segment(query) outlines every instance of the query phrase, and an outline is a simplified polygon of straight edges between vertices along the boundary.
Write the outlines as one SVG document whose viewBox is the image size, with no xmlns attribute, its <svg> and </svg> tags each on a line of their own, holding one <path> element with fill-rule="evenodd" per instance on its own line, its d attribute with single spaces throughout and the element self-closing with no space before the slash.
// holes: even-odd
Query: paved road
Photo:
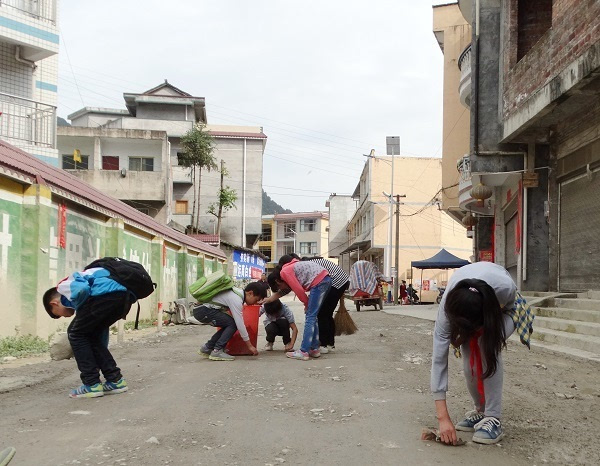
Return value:
<svg viewBox="0 0 600 466">
<path fill-rule="evenodd" d="M 505 419 L 509 434 L 501 446 L 480 446 L 448 447 L 418 440 L 422 427 L 436 423 L 428 387 L 432 322 L 409 317 L 369 311 L 352 314 L 361 330 L 355 335 L 338 338 L 337 353 L 306 362 L 285 359 L 280 341 L 273 352 L 263 352 L 257 357 L 241 357 L 233 362 L 213 362 L 199 358 L 195 352 L 212 331 L 208 326 L 167 328 L 167 337 L 151 336 L 113 350 L 131 388 L 128 393 L 89 400 L 71 400 L 65 395 L 79 380 L 72 360 L 18 367 L 4 366 L 0 371 L 0 379 L 27 380 L 31 386 L 0 394 L 1 415 L 0 436 L 3 444 L 18 447 L 14 465 L 71 464 L 94 465 L 214 464 L 274 465 L 279 463 L 343 465 L 386 464 L 472 464 L 483 461 L 489 464 L 529 464 L 568 458 L 573 462 L 599 459 L 597 440 L 585 441 L 577 433 L 577 427 L 598 431 L 598 420 L 581 420 L 597 406 L 597 376 L 586 374 L 598 368 L 590 363 L 573 373 L 573 363 L 549 354 L 543 359 L 549 370 L 534 369 L 535 358 L 526 361 L 528 372 L 537 371 L 543 378 L 544 388 L 536 390 L 539 381 L 520 380 L 518 373 L 528 353 L 520 351 L 509 371 L 512 380 L 506 391 L 512 402 Z M 456 415 L 470 408 L 459 374 L 460 362 L 451 361 L 451 384 L 460 389 L 450 393 L 451 410 Z M 565 393 L 576 375 L 582 399 L 557 399 L 553 392 L 552 383 Z M 297 301 L 291 303 L 300 318 L 303 312 Z M 561 414 L 565 405 L 569 403 L 570 413 Z M 535 409 L 524 411 L 523 406 L 533 405 Z M 153 436 L 159 443 L 147 442 Z M 259 348 L 265 344 L 261 334 Z"/>
</svg>

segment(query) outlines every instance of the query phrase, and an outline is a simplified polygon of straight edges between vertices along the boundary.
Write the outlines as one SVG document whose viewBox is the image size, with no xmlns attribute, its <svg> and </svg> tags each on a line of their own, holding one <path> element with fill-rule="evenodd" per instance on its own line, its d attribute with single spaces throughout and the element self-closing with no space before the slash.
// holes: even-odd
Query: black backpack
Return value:
<svg viewBox="0 0 600 466">
<path fill-rule="evenodd" d="M 146 270 L 141 264 L 128 260 L 115 257 L 105 257 L 94 261 L 85 267 L 85 270 L 98 267 L 103 268 L 109 272 L 110 278 L 117 282 L 129 290 L 134 295 L 136 299 L 141 299 L 145 298 L 153 293 L 156 287 L 156 283 L 154 283 Z"/>
</svg>

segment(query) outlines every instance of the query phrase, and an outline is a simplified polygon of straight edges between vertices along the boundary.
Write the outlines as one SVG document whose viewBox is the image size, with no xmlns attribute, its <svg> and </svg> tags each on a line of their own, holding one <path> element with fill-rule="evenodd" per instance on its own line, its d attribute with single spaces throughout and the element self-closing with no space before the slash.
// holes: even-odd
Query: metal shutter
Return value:
<svg viewBox="0 0 600 466">
<path fill-rule="evenodd" d="M 600 174 L 597 170 L 593 173 L 579 176 L 560 184 L 559 256 L 559 291 L 583 291 L 600 288 Z"/>
</svg>

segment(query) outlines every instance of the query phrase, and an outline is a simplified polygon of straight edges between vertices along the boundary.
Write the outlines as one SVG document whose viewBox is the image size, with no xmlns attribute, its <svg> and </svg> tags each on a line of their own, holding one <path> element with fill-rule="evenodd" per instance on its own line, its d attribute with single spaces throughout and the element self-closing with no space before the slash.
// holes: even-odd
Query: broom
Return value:
<svg viewBox="0 0 600 466">
<path fill-rule="evenodd" d="M 343 294 L 340 299 L 339 304 L 338 310 L 334 318 L 335 328 L 335 336 L 346 335 L 351 335 L 358 331 L 358 328 L 354 322 L 345 306 L 345 298 Z"/>
</svg>

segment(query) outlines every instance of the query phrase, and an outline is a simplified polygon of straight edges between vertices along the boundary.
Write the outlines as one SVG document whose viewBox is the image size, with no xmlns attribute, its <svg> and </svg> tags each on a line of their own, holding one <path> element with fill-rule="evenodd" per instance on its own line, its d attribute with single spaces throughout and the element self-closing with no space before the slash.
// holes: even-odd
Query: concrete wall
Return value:
<svg viewBox="0 0 600 466">
<path fill-rule="evenodd" d="M 331 257 L 338 257 L 341 251 L 348 246 L 348 233 L 346 229 L 348 223 L 356 209 L 356 203 L 351 196 L 337 195 L 334 194 L 329 197 L 329 221 L 328 244 L 328 252 Z"/>
<path fill-rule="evenodd" d="M 136 111 L 136 119 L 157 119 L 177 121 L 194 121 L 193 107 L 190 106 L 180 105 L 158 104 L 150 103 L 138 103 Z"/>
<path fill-rule="evenodd" d="M 244 219 L 246 235 L 260 235 L 261 231 L 262 199 L 262 166 L 263 144 L 261 140 L 245 140 L 246 159 L 245 188 L 246 197 L 245 212 L 243 207 L 244 179 L 243 167 L 244 163 L 244 139 L 215 138 L 215 145 L 214 156 L 219 166 L 220 160 L 224 160 L 229 175 L 225 180 L 225 184 L 236 191 L 238 198 L 235 208 L 228 211 L 223 217 L 221 232 L 223 239 L 231 243 L 250 247 L 242 236 L 242 230 Z M 201 177 L 200 214 L 200 228 L 209 233 L 213 233 L 215 217 L 207 213 L 209 205 L 217 201 L 218 190 L 220 186 L 220 173 L 216 171 L 207 172 L 203 169 Z M 182 199 L 187 200 L 191 210 L 193 200 L 193 187 L 177 186 L 175 199 Z"/>
<path fill-rule="evenodd" d="M 1 175 L 0 180 L 0 251 L 0 292 L 6 301 L 0 310 L 0 337 L 18 334 L 30 334 L 45 337 L 59 329 L 65 328 L 69 321 L 65 319 L 54 320 L 49 318 L 40 303 L 43 292 L 73 271 L 80 270 L 91 261 L 101 256 L 118 256 L 141 263 L 148 271 L 158 286 L 154 294 L 140 302 L 142 310 L 141 318 L 156 316 L 159 301 L 166 306 L 168 302 L 187 295 L 187 287 L 206 272 L 205 263 L 209 263 L 211 270 L 224 262 L 224 260 L 158 235 L 147 228 L 143 231 L 134 225 L 119 218 L 111 217 L 72 201 L 56 196 L 45 186 L 27 184 Z M 59 205 L 66 204 L 66 243 L 63 249 L 59 244 Z M 133 309 L 127 320 L 136 318 Z"/>
<path fill-rule="evenodd" d="M 442 186 L 447 187 L 442 194 L 442 209 L 447 210 L 458 210 L 458 186 L 452 186 L 458 183 L 459 174 L 456 167 L 457 161 L 469 152 L 470 111 L 461 105 L 459 98 L 459 85 L 461 73 L 458 67 L 458 59 L 461 54 L 471 43 L 471 28 L 462 15 L 457 4 L 447 4 L 433 7 L 433 29 L 435 33 L 443 38 L 443 48 L 442 52 L 444 57 L 443 80 L 443 135 L 442 158 Z"/>
</svg>

